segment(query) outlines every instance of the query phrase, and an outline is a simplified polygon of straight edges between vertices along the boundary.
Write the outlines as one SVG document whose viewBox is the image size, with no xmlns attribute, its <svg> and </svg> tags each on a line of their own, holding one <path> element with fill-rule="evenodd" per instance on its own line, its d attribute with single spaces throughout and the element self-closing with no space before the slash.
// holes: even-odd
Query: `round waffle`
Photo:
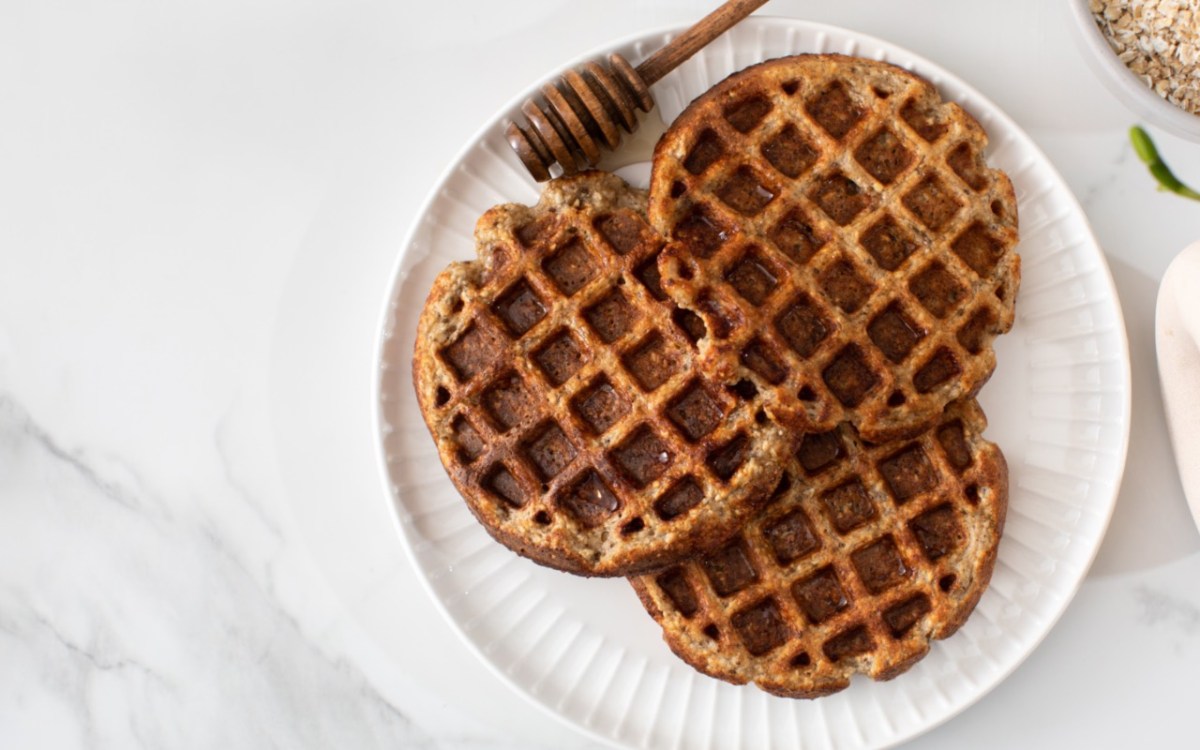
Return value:
<svg viewBox="0 0 1200 750">
<path fill-rule="evenodd" d="M 660 139 L 654 156 L 649 213 L 652 225 L 671 241 L 659 264 L 664 288 L 673 301 L 701 315 L 712 335 L 700 345 L 702 365 L 722 382 L 751 381 L 764 396 L 768 413 L 800 429 L 821 431 L 848 420 L 867 440 L 880 441 L 911 434 L 934 421 L 949 401 L 974 395 L 994 370 L 993 338 L 1011 328 L 1019 280 L 1016 201 L 1010 179 L 984 162 L 986 135 L 976 121 L 956 104 L 942 102 L 930 83 L 893 65 L 837 55 L 803 55 L 770 61 L 736 73 L 694 101 Z"/>
<path fill-rule="evenodd" d="M 488 532 L 512 549 L 542 564 L 585 575 L 628 575 L 662 565 L 727 540 L 768 499 L 782 472 L 780 458 L 788 453 L 788 435 L 733 391 L 716 386 L 697 366 L 694 340 L 704 333 L 700 319 L 669 304 L 660 287 L 656 260 L 663 243 L 645 222 L 646 195 L 612 175 L 591 172 L 550 182 L 536 207 L 508 204 L 489 209 L 475 227 L 478 260 L 453 264 L 438 275 L 420 318 L 413 367 L 419 405 L 450 477 Z"/>
<path fill-rule="evenodd" d="M 951 404 L 934 427 L 910 440 L 875 446 L 863 442 L 849 426 L 806 436 L 786 469 L 786 479 L 773 502 L 724 547 L 665 570 L 630 579 L 647 609 L 663 628 L 665 640 L 678 655 L 704 673 L 735 683 L 753 682 L 769 692 L 790 697 L 819 697 L 845 688 L 854 672 L 885 680 L 904 672 L 929 651 L 929 641 L 952 635 L 971 613 L 990 579 L 1007 508 L 1007 468 L 999 448 L 980 437 L 986 420 L 974 400 Z"/>
</svg>

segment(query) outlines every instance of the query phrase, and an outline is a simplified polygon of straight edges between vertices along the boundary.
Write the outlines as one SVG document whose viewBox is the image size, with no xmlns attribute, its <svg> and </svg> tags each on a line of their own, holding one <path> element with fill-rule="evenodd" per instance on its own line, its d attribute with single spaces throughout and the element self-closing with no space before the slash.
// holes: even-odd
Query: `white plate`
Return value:
<svg viewBox="0 0 1200 750">
<path fill-rule="evenodd" d="M 517 690 L 553 714 L 604 741 L 635 748 L 817 748 L 884 747 L 910 738 L 966 708 L 1007 676 L 1047 634 L 1076 591 L 1098 547 L 1112 510 L 1125 460 L 1130 408 L 1129 360 L 1122 317 L 1107 266 L 1077 203 L 1050 163 L 1011 120 L 970 87 L 926 60 L 885 42 L 845 30 L 795 20 L 755 18 L 741 24 L 654 87 L 656 100 L 669 122 L 695 97 L 728 74 L 763 59 L 801 52 L 840 52 L 885 60 L 916 71 L 977 117 L 992 137 L 988 160 L 1008 173 L 1016 186 L 1022 227 L 1023 280 L 1016 327 L 996 345 L 1000 367 L 980 398 L 991 420 L 988 436 L 1001 445 L 1010 462 L 1011 506 L 992 584 L 966 625 L 902 677 L 884 684 L 858 679 L 845 692 L 816 701 L 786 700 L 703 677 L 672 655 L 624 580 L 584 580 L 536 566 L 496 544 L 473 518 L 445 476 L 412 394 L 410 363 L 417 318 L 433 277 L 450 261 L 473 257 L 472 232 L 476 218 L 495 203 L 536 201 L 537 189 L 510 152 L 501 130 L 533 85 L 478 133 L 434 190 L 399 257 L 381 331 L 377 401 L 384 472 L 401 535 L 437 604 L 473 651 Z M 653 32 L 609 48 L 637 61 L 672 38 L 671 32 Z"/>
</svg>

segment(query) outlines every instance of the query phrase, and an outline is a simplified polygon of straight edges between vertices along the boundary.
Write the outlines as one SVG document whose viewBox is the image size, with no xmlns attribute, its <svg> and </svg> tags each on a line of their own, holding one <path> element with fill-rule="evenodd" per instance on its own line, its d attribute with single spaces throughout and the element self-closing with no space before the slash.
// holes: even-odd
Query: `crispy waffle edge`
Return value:
<svg viewBox="0 0 1200 750">
<path fill-rule="evenodd" d="M 999 234 L 1007 249 L 996 271 L 1009 297 L 996 318 L 988 323 L 983 346 L 966 360 L 964 374 L 943 381 L 928 394 L 908 393 L 910 403 L 897 409 L 885 408 L 878 395 L 860 407 L 844 407 L 829 397 L 797 407 L 795 398 L 771 397 L 767 408 L 775 418 L 798 429 L 825 429 L 848 417 L 873 441 L 880 442 L 917 434 L 935 418 L 947 402 L 975 396 L 996 368 L 992 339 L 1011 330 L 1020 282 L 1020 257 L 1016 249 L 1019 222 L 1016 195 L 1010 178 L 1000 170 L 983 163 L 989 190 L 1004 207 L 1005 219 L 988 229 Z M 962 124 L 954 142 L 975 144 L 979 159 L 988 140 L 986 132 L 973 116 L 956 103 L 942 100 L 933 86 L 919 75 L 890 64 L 833 54 L 791 56 L 766 61 L 736 72 L 691 102 L 655 147 L 651 189 L 650 218 L 660 232 L 672 232 L 683 213 L 675 204 L 673 174 L 699 180 L 714 166 L 719 173 L 723 163 L 745 162 L 746 155 L 736 149 L 688 177 L 683 165 L 709 122 L 702 113 L 719 111 L 721 106 L 750 98 L 764 86 L 758 72 L 769 78 L 798 60 L 813 66 L 867 66 L 900 77 L 921 94 L 937 101 L 946 122 Z M 680 282 L 691 253 L 683 243 L 672 239 L 659 260 L 665 287 L 677 303 L 694 307 L 697 291 L 695 285 L 716 283 L 706 275 L 694 285 Z M 711 360 L 705 364 L 723 379 L 735 379 L 746 373 L 737 360 L 737 354 L 715 341 L 702 345 L 702 354 Z M 871 346 L 864 319 L 863 328 L 850 335 L 836 330 L 829 339 Z M 761 244 L 768 241 L 764 234 L 739 239 L 740 228 L 732 229 L 736 244 Z M 900 195 L 885 205 L 892 214 L 899 209 Z M 917 304 L 907 288 L 904 297 L 910 307 Z M 921 264 L 937 265 L 937 256 L 928 261 L 922 259 Z M 932 362 L 933 352 L 929 349 L 921 356 Z M 759 141 L 748 137 L 748 143 L 757 150 Z M 900 370 L 894 369 L 884 373 L 886 380 Z M 919 162 L 918 174 L 931 169 Z M 812 204 L 803 206 L 808 211 L 818 210 Z M 888 370 L 886 359 L 877 360 Z M 679 200 L 686 204 L 689 199 L 686 194 Z M 885 392 L 894 388 L 887 380 Z M 823 153 L 819 159 L 835 158 Z M 940 335 L 953 338 L 953 331 Z M 949 171 L 948 165 L 934 168 Z M 903 365 L 916 369 L 911 361 Z M 709 193 L 707 201 L 717 200 Z M 671 170 L 660 167 L 671 163 Z M 702 311 L 707 323 L 710 316 Z"/>
<path fill-rule="evenodd" d="M 667 565 L 696 551 L 718 546 L 739 530 L 742 520 L 766 500 L 780 473 L 778 458 L 786 441 L 780 427 L 755 425 L 775 437 L 755 441 L 756 447 L 778 446 L 750 457 L 756 466 L 752 481 L 729 489 L 730 503 L 726 511 L 735 521 L 713 516 L 701 523 L 672 530 L 657 548 L 632 554 L 621 553 L 600 557 L 593 551 L 560 541 L 531 539 L 526 528 L 503 522 L 486 500 L 481 500 L 477 478 L 453 457 L 457 447 L 438 412 L 439 350 L 470 327 L 472 320 L 455 318 L 454 301 L 479 295 L 496 260 L 492 252 L 498 226 L 510 227 L 543 216 L 552 202 L 578 199 L 574 186 L 594 181 L 614 191 L 616 200 L 598 199 L 603 209 L 634 209 L 645 219 L 644 192 L 629 188 L 616 176 L 593 172 L 551 182 L 538 205 L 503 204 L 490 209 L 477 221 L 476 234 L 478 259 L 451 264 L 436 277 L 420 317 L 412 362 L 414 384 L 423 419 L 435 441 L 444 468 L 475 517 L 495 540 L 522 556 L 542 565 L 584 576 L 628 576 Z M 595 463 L 605 460 L 597 454 Z"/>
<path fill-rule="evenodd" d="M 766 692 L 788 698 L 812 699 L 836 693 L 848 687 L 852 676 L 861 673 L 880 681 L 890 680 L 906 672 L 928 654 L 932 641 L 948 638 L 965 624 L 990 584 L 1007 515 L 1009 489 L 1007 464 L 1002 451 L 997 445 L 983 438 L 980 426 L 974 436 L 973 462 L 979 464 L 972 474 L 972 482 L 992 490 L 976 511 L 982 514 L 978 546 L 967 570 L 955 569 L 961 581 L 969 571 L 970 581 L 948 598 L 953 604 L 939 620 L 926 612 L 918 627 L 904 634 L 903 648 L 899 654 L 885 654 L 881 664 L 871 665 L 870 654 L 847 661 L 851 669 L 831 670 L 812 667 L 799 676 L 779 675 L 759 669 L 760 664 L 737 638 L 723 631 L 733 629 L 728 617 L 720 623 L 720 642 L 707 642 L 690 620 L 675 609 L 668 594 L 653 581 L 654 573 L 628 578 L 646 610 L 662 628 L 664 641 L 679 658 L 708 676 L 738 685 L 752 683 Z M 692 587 L 704 573 L 699 572 L 702 555 L 681 564 L 688 567 Z M 964 411 L 964 419 L 985 419 L 976 405 Z M 791 583 L 782 590 L 768 590 L 770 596 L 791 596 Z M 777 648 L 786 651 L 794 649 L 790 638 Z M 879 612 L 867 611 L 864 616 L 881 616 Z M 769 508 L 763 511 L 764 517 L 772 512 Z M 702 607 L 694 616 L 705 614 Z M 958 407 L 952 403 L 947 412 Z"/>
</svg>

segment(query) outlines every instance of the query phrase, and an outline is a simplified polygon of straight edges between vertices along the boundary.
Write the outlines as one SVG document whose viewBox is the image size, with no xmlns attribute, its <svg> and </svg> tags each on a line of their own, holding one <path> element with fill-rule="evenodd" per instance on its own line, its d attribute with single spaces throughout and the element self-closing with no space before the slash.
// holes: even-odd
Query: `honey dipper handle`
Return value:
<svg viewBox="0 0 1200 750">
<path fill-rule="evenodd" d="M 654 84 L 713 40 L 763 5 L 768 0 L 729 0 L 720 6 L 637 66 L 636 70 L 647 86 Z"/>
<path fill-rule="evenodd" d="M 601 155 L 601 147 L 614 150 L 621 142 L 621 129 L 630 134 L 639 126 L 635 108 L 648 112 L 655 105 L 649 87 L 721 34 L 764 4 L 768 0 L 729 0 L 634 68 L 624 57 L 614 53 L 605 61 L 589 62 L 542 86 L 540 102 L 536 97 L 526 100 L 520 108 L 526 122 L 515 119 L 506 126 L 505 137 L 534 180 L 541 182 L 552 178 L 551 168 L 557 163 L 565 175 L 596 165 Z"/>
</svg>

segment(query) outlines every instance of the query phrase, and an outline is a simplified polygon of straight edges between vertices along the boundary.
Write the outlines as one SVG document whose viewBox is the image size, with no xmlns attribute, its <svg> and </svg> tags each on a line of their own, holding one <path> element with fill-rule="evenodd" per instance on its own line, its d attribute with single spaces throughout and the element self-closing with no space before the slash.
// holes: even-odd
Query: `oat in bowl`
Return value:
<svg viewBox="0 0 1200 750">
<path fill-rule="evenodd" d="M 1200 0 L 1090 0 L 1090 9 L 1097 24 L 1120 61 L 1136 74 L 1153 90 L 1168 101 L 1194 114 L 1200 114 Z"/>
<path fill-rule="evenodd" d="M 1077 42 L 1093 70 L 1110 90 L 1143 121 L 1179 136 L 1200 142 L 1200 0 L 1073 0 L 1067 6 L 1073 16 Z"/>
</svg>

